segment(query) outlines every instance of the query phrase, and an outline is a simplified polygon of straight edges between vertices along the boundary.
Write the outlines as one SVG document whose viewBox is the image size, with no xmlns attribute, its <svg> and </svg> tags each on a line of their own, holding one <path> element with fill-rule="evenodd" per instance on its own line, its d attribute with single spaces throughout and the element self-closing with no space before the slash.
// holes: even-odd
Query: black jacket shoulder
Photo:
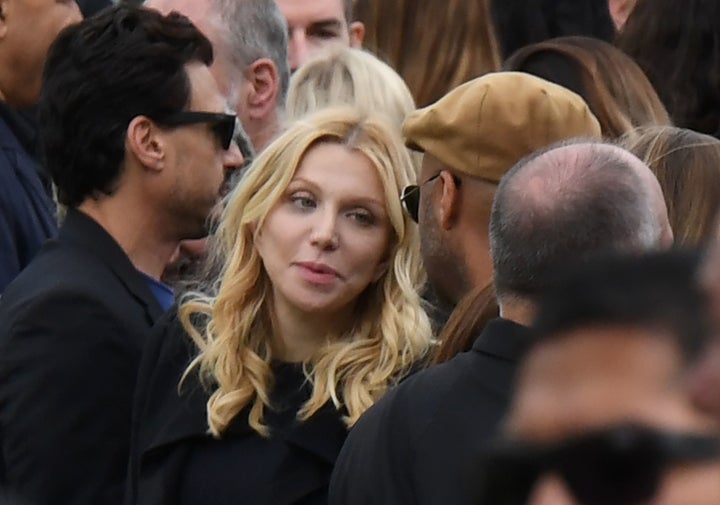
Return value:
<svg viewBox="0 0 720 505">
<path fill-rule="evenodd" d="M 509 321 L 498 319 L 490 322 L 470 351 L 460 354 L 448 362 L 429 368 L 414 375 L 385 396 L 362 417 L 352 430 L 339 456 L 330 485 L 330 504 L 335 505 L 374 504 L 469 504 L 466 470 L 475 458 L 483 443 L 494 434 L 509 402 L 516 364 L 531 342 L 529 331 Z"/>
</svg>

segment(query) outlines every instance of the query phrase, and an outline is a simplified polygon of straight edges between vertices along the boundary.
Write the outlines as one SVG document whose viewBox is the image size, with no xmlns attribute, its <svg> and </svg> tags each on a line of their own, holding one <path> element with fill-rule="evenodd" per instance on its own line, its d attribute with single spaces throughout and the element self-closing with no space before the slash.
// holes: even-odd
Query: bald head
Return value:
<svg viewBox="0 0 720 505">
<path fill-rule="evenodd" d="M 557 268 L 602 252 L 640 252 L 669 246 L 669 225 L 659 184 L 647 166 L 631 154 L 616 146 L 592 142 L 577 142 L 553 146 L 522 160 L 507 173 L 499 185 L 492 211 L 490 227 L 491 251 L 498 295 L 534 296 L 546 287 L 546 281 Z"/>
</svg>

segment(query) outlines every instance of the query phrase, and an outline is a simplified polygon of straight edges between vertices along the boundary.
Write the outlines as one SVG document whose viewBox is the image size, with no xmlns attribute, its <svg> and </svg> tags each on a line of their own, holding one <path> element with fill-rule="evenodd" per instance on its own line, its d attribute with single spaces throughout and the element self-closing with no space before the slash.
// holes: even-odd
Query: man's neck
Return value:
<svg viewBox="0 0 720 505">
<path fill-rule="evenodd" d="M 536 310 L 535 304 L 529 300 L 519 297 L 510 297 L 506 296 L 498 298 L 498 303 L 500 311 L 500 316 L 503 318 L 524 326 L 530 326 L 534 318 Z"/>
<path fill-rule="evenodd" d="M 263 149 L 275 139 L 280 130 L 279 123 L 278 113 L 276 110 L 272 116 L 263 122 L 255 121 L 251 121 L 251 124 L 246 126 L 246 131 L 256 153 L 260 153 Z"/>
<path fill-rule="evenodd" d="M 130 205 L 111 197 L 98 200 L 86 199 L 77 209 L 90 217 L 106 230 L 122 248 L 136 269 L 155 279 L 159 280 L 172 254 L 175 250 L 179 241 L 167 237 L 160 226 L 153 219 L 153 213 L 137 205 Z"/>
</svg>

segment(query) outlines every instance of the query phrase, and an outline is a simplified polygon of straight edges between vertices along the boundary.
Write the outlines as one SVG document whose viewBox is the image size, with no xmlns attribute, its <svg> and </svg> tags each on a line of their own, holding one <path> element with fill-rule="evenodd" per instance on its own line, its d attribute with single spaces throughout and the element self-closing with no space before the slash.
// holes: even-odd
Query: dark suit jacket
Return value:
<svg viewBox="0 0 720 505">
<path fill-rule="evenodd" d="M 483 445 L 494 433 L 507 409 L 511 394 L 516 364 L 532 343 L 526 328 L 504 319 L 491 320 L 474 344 L 472 350 L 458 355 L 452 360 L 417 373 L 391 391 L 361 417 L 351 431 L 338 459 L 330 484 L 329 501 L 331 505 L 448 505 L 474 504 L 471 470 Z"/>
<path fill-rule="evenodd" d="M 10 108 L 7 104 L 0 102 L 0 295 L 5 288 L 32 259 L 46 240 L 54 236 L 57 231 L 54 206 L 40 176 L 41 170 L 31 151 L 34 147 L 34 133 L 30 124 L 26 122 L 20 114 Z"/>
<path fill-rule="evenodd" d="M 101 226 L 81 212 L 70 210 L 57 240 L 47 242 L 36 258 L 7 289 L 0 301 L 0 441 L 4 486 L 30 504 L 55 505 L 109 505 L 121 503 L 127 465 L 132 399 L 142 348 L 152 324 L 163 312 L 145 281 L 116 242 Z"/>
<path fill-rule="evenodd" d="M 143 359 L 138 380 L 138 391 L 133 422 L 133 439 L 130 462 L 127 502 L 136 505 L 175 505 L 181 502 L 180 488 L 193 444 L 210 439 L 206 417 L 207 391 L 200 385 L 197 374 L 190 373 L 178 394 L 178 382 L 197 351 L 171 310 L 156 327 Z M 347 414 L 328 404 L 305 422 L 299 423 L 262 446 L 267 448 L 262 452 L 254 451 L 252 457 L 239 450 L 237 456 L 238 466 L 266 476 L 265 468 L 280 457 L 282 463 L 273 476 L 271 488 L 257 491 L 255 498 L 235 495 L 231 489 L 212 489 L 222 502 L 248 505 L 319 505 L 327 503 L 327 488 L 334 463 L 348 432 L 341 417 Z M 223 438 L 231 438 L 237 447 L 256 447 L 259 436 L 247 423 L 249 408 L 238 414 Z"/>
</svg>

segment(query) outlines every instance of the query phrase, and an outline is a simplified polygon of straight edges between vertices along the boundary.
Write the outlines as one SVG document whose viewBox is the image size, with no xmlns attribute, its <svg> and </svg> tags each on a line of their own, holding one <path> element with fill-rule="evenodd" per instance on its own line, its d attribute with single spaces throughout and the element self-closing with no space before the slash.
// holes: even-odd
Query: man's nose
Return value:
<svg viewBox="0 0 720 505">
<path fill-rule="evenodd" d="M 244 164 L 244 158 L 240 149 L 236 142 L 232 141 L 229 148 L 223 152 L 223 165 L 226 171 L 233 171 L 242 168 Z"/>
<path fill-rule="evenodd" d="M 304 29 L 294 29 L 290 35 L 288 50 L 288 55 L 290 68 L 293 73 L 295 71 L 306 62 L 309 54 L 309 48 L 307 38 Z"/>
</svg>

